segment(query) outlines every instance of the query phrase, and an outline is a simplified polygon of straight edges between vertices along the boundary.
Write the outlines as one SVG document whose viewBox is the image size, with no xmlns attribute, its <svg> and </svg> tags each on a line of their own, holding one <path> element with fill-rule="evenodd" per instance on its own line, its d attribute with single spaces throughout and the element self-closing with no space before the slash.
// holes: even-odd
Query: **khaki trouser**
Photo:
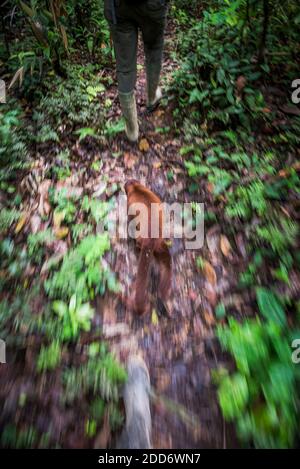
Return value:
<svg viewBox="0 0 300 469">
<path fill-rule="evenodd" d="M 134 90 L 136 82 L 137 58 L 138 33 L 139 29 L 141 30 L 144 46 L 146 61 L 146 68 L 149 73 L 148 80 L 158 81 L 162 63 L 165 24 L 167 8 L 167 0 L 105 0 L 105 16 L 109 24 L 113 40 L 115 52 L 117 69 L 118 88 L 121 93 L 128 93 Z"/>
</svg>

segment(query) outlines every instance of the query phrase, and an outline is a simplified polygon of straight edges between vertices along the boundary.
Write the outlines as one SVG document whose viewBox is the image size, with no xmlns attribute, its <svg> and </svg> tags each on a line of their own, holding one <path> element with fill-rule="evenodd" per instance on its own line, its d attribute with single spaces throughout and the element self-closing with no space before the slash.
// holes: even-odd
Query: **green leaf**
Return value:
<svg viewBox="0 0 300 469">
<path fill-rule="evenodd" d="M 217 306 L 215 310 L 215 314 L 218 319 L 222 319 L 226 314 L 226 310 L 225 306 L 221 301 Z"/>
<path fill-rule="evenodd" d="M 62 301 L 58 300 L 52 303 L 52 307 L 54 312 L 59 316 L 63 318 L 68 312 L 68 308 L 67 304 Z"/>
<path fill-rule="evenodd" d="M 270 290 L 266 289 L 262 287 L 258 287 L 256 290 L 256 295 L 259 308 L 260 312 L 265 318 L 273 321 L 278 324 L 282 326 L 286 326 L 286 318 L 284 310 L 281 303 L 275 294 Z"/>
<path fill-rule="evenodd" d="M 75 135 L 79 135 L 79 141 L 81 141 L 88 136 L 96 137 L 95 136 L 96 134 L 94 129 L 90 128 L 80 128 L 74 132 Z"/>
<path fill-rule="evenodd" d="M 28 14 L 28 17 L 33 18 L 33 17 L 35 13 L 28 5 L 20 0 L 20 5 L 23 11 L 27 16 Z"/>
<path fill-rule="evenodd" d="M 196 102 L 202 102 L 204 99 L 209 93 L 208 89 L 202 92 L 197 88 L 196 88 L 190 93 L 189 103 L 192 104 Z"/>
<path fill-rule="evenodd" d="M 218 394 L 220 405 L 222 409 L 224 417 L 227 419 L 232 419 L 239 415 L 245 408 L 249 398 L 249 393 L 247 381 L 245 377 L 238 373 L 230 377 L 226 377 L 222 380 L 221 385 L 219 389 Z"/>
</svg>

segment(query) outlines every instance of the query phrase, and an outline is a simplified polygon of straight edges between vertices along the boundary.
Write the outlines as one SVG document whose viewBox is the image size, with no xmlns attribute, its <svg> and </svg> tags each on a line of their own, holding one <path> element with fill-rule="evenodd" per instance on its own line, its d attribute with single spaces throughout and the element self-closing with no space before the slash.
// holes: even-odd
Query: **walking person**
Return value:
<svg viewBox="0 0 300 469">
<path fill-rule="evenodd" d="M 140 29 L 144 46 L 147 84 L 147 109 L 150 113 L 156 108 L 162 96 L 159 82 L 162 63 L 165 26 L 168 0 L 104 0 L 105 8 L 105 16 L 109 24 L 113 41 L 116 59 L 119 101 L 126 124 L 126 134 L 131 143 L 138 140 L 139 132 L 135 94 L 137 67 L 138 34 Z"/>
</svg>

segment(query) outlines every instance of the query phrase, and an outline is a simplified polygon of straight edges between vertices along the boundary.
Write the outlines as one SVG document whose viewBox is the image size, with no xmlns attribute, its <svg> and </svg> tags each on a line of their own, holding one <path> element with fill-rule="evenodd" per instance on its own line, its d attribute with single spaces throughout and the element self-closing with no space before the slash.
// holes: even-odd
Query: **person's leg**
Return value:
<svg viewBox="0 0 300 469">
<path fill-rule="evenodd" d="M 159 86 L 160 75 L 162 64 L 164 40 L 164 35 L 167 9 L 165 0 L 146 0 L 143 6 L 144 15 L 141 18 L 139 25 L 142 31 L 145 52 L 146 62 L 147 88 L 147 106 L 150 111 L 153 110 L 160 99 L 162 95 Z"/>
<path fill-rule="evenodd" d="M 122 8 L 122 3 L 115 2 L 116 4 L 115 12 L 116 16 L 116 22 L 113 21 L 113 16 L 110 9 L 110 2 L 106 1 L 107 7 L 105 13 L 109 23 L 115 51 L 118 86 L 119 98 L 122 112 L 126 122 L 126 133 L 129 140 L 134 141 L 138 140 L 138 127 L 136 103 L 134 90 L 136 82 L 137 54 L 138 32 L 138 28 L 137 24 L 123 13 Z"/>
</svg>

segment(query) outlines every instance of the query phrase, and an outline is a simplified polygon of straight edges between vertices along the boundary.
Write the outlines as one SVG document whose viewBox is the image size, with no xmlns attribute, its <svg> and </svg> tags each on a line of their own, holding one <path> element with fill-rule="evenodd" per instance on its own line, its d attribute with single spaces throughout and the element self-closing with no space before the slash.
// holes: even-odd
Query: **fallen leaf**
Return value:
<svg viewBox="0 0 300 469">
<path fill-rule="evenodd" d="M 207 183 L 207 189 L 209 193 L 213 194 L 214 192 L 215 187 L 213 183 Z"/>
<path fill-rule="evenodd" d="M 55 211 L 53 217 L 53 223 L 55 230 L 58 230 L 60 227 L 61 223 L 64 219 L 65 217 L 65 213 L 62 211 Z"/>
<path fill-rule="evenodd" d="M 61 239 L 65 238 L 68 234 L 69 232 L 69 228 L 67 227 L 62 227 L 55 229 L 54 232 L 57 239 Z"/>
<path fill-rule="evenodd" d="M 27 218 L 27 214 L 25 213 L 23 214 L 22 214 L 17 224 L 15 229 L 15 233 L 18 234 L 23 228 L 26 222 Z"/>
<path fill-rule="evenodd" d="M 206 235 L 206 239 L 207 245 L 211 255 L 212 262 L 217 263 L 217 262 L 220 257 L 220 248 L 219 250 L 220 245 L 219 226 L 215 225 L 207 231 Z"/>
<path fill-rule="evenodd" d="M 162 117 L 165 113 L 165 111 L 161 109 L 158 109 L 155 113 L 155 117 Z"/>
<path fill-rule="evenodd" d="M 235 237 L 236 244 L 237 246 L 239 251 L 243 258 L 247 258 L 247 252 L 246 245 L 244 237 L 242 233 L 238 233 Z"/>
<path fill-rule="evenodd" d="M 48 216 L 51 210 L 51 207 L 48 200 L 48 192 L 52 182 L 50 179 L 46 179 L 41 182 L 41 183 L 38 188 L 38 192 L 40 196 L 38 208 L 38 212 L 41 217 Z"/>
<path fill-rule="evenodd" d="M 135 165 L 137 162 L 137 157 L 129 152 L 125 152 L 124 157 L 124 163 L 126 168 L 128 169 L 132 169 Z"/>
<path fill-rule="evenodd" d="M 225 235 L 221 235 L 220 240 L 220 247 L 222 252 L 225 257 L 228 257 L 231 251 L 231 247 L 230 243 L 228 239 Z"/>
<path fill-rule="evenodd" d="M 246 85 L 247 81 L 246 77 L 242 75 L 238 77 L 236 81 L 236 89 L 238 94 L 240 95 L 244 89 Z"/>
<path fill-rule="evenodd" d="M 158 324 L 159 323 L 157 314 L 155 309 L 152 310 L 151 321 L 154 326 L 157 326 Z"/>
<path fill-rule="evenodd" d="M 207 284 L 204 290 L 204 295 L 207 300 L 212 307 L 216 307 L 215 306 L 217 302 L 217 295 L 215 289 L 211 284 Z"/>
<path fill-rule="evenodd" d="M 212 311 L 205 310 L 204 313 L 204 318 L 208 326 L 213 326 L 215 323 L 215 319 L 212 313 L 210 312 Z"/>
<path fill-rule="evenodd" d="M 147 140 L 148 139 L 143 138 L 143 140 L 142 138 L 139 144 L 139 147 L 140 151 L 145 152 L 147 152 L 149 150 L 150 146 Z"/>
<path fill-rule="evenodd" d="M 205 276 L 208 282 L 212 285 L 216 285 L 217 281 L 217 276 L 215 270 L 211 264 L 207 261 L 204 262 L 203 271 Z"/>
</svg>

